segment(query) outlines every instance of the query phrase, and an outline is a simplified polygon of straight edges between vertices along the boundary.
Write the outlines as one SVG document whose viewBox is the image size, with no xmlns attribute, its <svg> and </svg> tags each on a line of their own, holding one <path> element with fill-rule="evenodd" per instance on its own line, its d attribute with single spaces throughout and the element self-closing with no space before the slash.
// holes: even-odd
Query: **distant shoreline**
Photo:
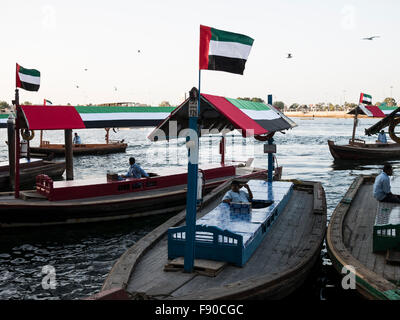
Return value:
<svg viewBox="0 0 400 320">
<path fill-rule="evenodd" d="M 311 118 L 354 118 L 354 115 L 349 114 L 348 115 L 346 111 L 321 111 L 309 112 L 305 113 L 298 111 L 287 111 L 289 112 L 284 112 L 285 115 L 289 117 Z M 359 118 L 368 118 L 368 116 L 364 115 L 358 115 Z"/>
</svg>

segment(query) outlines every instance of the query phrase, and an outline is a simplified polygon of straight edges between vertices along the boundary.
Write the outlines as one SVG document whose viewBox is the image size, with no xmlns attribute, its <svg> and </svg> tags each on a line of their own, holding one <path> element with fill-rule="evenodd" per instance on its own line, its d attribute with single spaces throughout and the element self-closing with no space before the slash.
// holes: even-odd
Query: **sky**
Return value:
<svg viewBox="0 0 400 320">
<path fill-rule="evenodd" d="M 266 100 L 268 94 L 272 94 L 275 101 L 283 101 L 287 104 L 329 102 L 340 104 L 344 101 L 358 103 L 360 91 L 370 94 L 376 103 L 391 95 L 397 100 L 400 93 L 399 62 L 400 43 L 397 39 L 400 28 L 400 2 L 395 0 L 367 1 L 315 0 L 245 1 L 205 0 L 199 1 L 181 0 L 145 0 L 80 1 L 2 0 L 0 4 L 0 34 L 2 42 L 0 57 L 0 99 L 12 103 L 15 87 L 15 64 L 41 71 L 41 86 L 38 92 L 20 91 L 20 100 L 41 104 L 45 98 L 56 104 L 78 104 L 132 101 L 156 105 L 165 100 L 174 105 L 181 103 L 185 93 L 198 84 L 199 24 L 228 31 L 242 33 L 255 39 L 243 75 L 206 70 L 201 72 L 201 92 L 231 97 L 260 97 Z M 373 41 L 360 40 L 362 37 L 380 35 Z M 292 59 L 285 58 L 290 51 Z"/>
</svg>

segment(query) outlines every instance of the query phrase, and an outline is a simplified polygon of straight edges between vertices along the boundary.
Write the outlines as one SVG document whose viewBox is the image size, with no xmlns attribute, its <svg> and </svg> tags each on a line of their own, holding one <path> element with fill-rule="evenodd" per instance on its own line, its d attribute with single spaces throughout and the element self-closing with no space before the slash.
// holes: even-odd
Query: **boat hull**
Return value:
<svg viewBox="0 0 400 320">
<path fill-rule="evenodd" d="M 82 223 L 106 221 L 140 217 L 166 213 L 177 212 L 183 209 L 186 203 L 186 195 L 187 189 L 186 184 L 176 186 L 157 190 L 158 192 L 148 191 L 133 193 L 129 193 L 118 196 L 105 196 L 101 197 L 59 201 L 50 201 L 36 192 L 21 192 L 22 199 L 13 199 L 13 193 L 3 193 L 0 197 L 0 228 L 30 227 L 56 225 Z M 222 178 L 208 180 L 203 190 L 205 194 L 234 176 L 227 176 Z"/>
<path fill-rule="evenodd" d="M 111 143 L 109 144 L 89 144 L 73 145 L 73 154 L 77 156 L 82 155 L 99 155 L 104 154 L 125 152 L 127 147 L 127 143 Z M 65 149 L 64 145 L 60 144 L 50 144 L 40 147 L 30 147 L 30 152 L 34 154 L 44 154 L 48 155 L 53 154 L 58 157 L 65 156 Z"/>
<path fill-rule="evenodd" d="M 374 253 L 372 236 L 378 203 L 372 196 L 372 185 L 375 178 L 371 176 L 359 176 L 353 182 L 341 201 L 337 206 L 332 214 L 328 227 L 326 240 L 328 253 L 331 259 L 332 264 L 339 274 L 347 275 L 348 271 L 342 268 L 350 266 L 354 267 L 355 288 L 365 299 L 384 300 L 400 300 L 400 295 L 396 292 L 398 289 L 394 283 L 399 281 L 399 277 L 396 278 L 395 266 L 388 265 L 385 261 L 385 257 L 384 253 Z M 388 276 L 394 277 L 393 279 L 385 278 Z"/>
<path fill-rule="evenodd" d="M 335 160 L 356 160 L 385 160 L 400 159 L 400 144 L 375 144 L 353 145 L 337 145 L 332 141 L 328 140 L 328 144 L 329 148 L 331 154 Z"/>
<path fill-rule="evenodd" d="M 61 177 L 65 170 L 65 162 L 43 161 L 36 161 L 38 162 L 26 163 L 20 167 L 20 187 L 28 187 L 32 188 L 35 184 L 36 180 L 36 176 L 40 174 L 45 174 L 52 178 L 57 178 Z M 9 166 L 2 166 L 0 169 L 0 191 L 4 191 L 12 189 L 9 173 Z"/>
</svg>

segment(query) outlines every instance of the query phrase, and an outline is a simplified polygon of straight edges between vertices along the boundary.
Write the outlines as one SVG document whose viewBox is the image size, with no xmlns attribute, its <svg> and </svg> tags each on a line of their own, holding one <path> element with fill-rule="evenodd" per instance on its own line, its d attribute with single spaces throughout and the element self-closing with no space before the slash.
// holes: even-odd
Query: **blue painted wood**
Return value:
<svg viewBox="0 0 400 320">
<path fill-rule="evenodd" d="M 198 115 L 200 108 L 200 95 L 201 73 L 199 69 L 199 84 L 197 102 L 197 112 L 196 116 L 192 116 L 189 111 L 189 126 L 190 130 L 195 132 L 195 137 L 191 137 L 195 140 L 195 147 L 188 149 L 188 178 L 187 203 L 186 207 L 187 212 L 186 217 L 187 231 L 187 235 L 184 259 L 184 272 L 193 272 L 195 253 L 195 240 L 196 226 L 197 204 L 198 167 L 199 142 L 198 131 Z"/>
<path fill-rule="evenodd" d="M 273 181 L 273 172 L 274 168 L 273 155 L 272 153 L 268 153 L 268 181 L 271 182 Z M 272 105 L 273 101 L 272 99 L 272 95 L 268 95 L 268 104 Z M 273 144 L 273 138 L 272 138 L 268 140 L 268 144 L 271 145 Z"/>
<path fill-rule="evenodd" d="M 270 183 L 259 180 L 250 180 L 249 185 L 256 201 L 267 201 L 272 204 L 266 208 L 252 209 L 250 213 L 236 213 L 230 209 L 229 204 L 222 203 L 196 222 L 195 251 L 195 258 L 229 262 L 242 267 L 250 258 L 262 241 L 268 232 L 270 232 L 274 223 L 287 204 L 291 196 L 293 189 L 293 184 L 290 182 L 280 182 L 278 181 Z M 184 255 L 185 249 L 186 225 L 181 227 L 171 228 L 168 231 L 168 258 L 173 259 Z"/>
</svg>

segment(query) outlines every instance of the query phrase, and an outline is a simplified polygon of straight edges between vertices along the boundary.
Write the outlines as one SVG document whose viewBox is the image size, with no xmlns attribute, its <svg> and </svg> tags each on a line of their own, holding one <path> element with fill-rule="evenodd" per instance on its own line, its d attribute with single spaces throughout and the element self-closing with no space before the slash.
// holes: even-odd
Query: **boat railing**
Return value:
<svg viewBox="0 0 400 320">
<path fill-rule="evenodd" d="M 377 208 L 374 226 L 373 229 L 373 252 L 385 251 L 391 249 L 395 249 L 399 248 L 400 242 L 400 221 L 399 208 L 391 203 L 379 202 Z"/>
<path fill-rule="evenodd" d="M 244 263 L 242 261 L 243 249 L 243 236 L 228 230 L 223 230 L 215 226 L 196 225 L 195 243 L 196 243 L 196 259 L 207 259 L 230 262 L 240 266 Z M 186 238 L 186 226 L 179 227 L 171 228 L 168 231 L 168 258 L 173 259 L 184 255 Z"/>
</svg>

